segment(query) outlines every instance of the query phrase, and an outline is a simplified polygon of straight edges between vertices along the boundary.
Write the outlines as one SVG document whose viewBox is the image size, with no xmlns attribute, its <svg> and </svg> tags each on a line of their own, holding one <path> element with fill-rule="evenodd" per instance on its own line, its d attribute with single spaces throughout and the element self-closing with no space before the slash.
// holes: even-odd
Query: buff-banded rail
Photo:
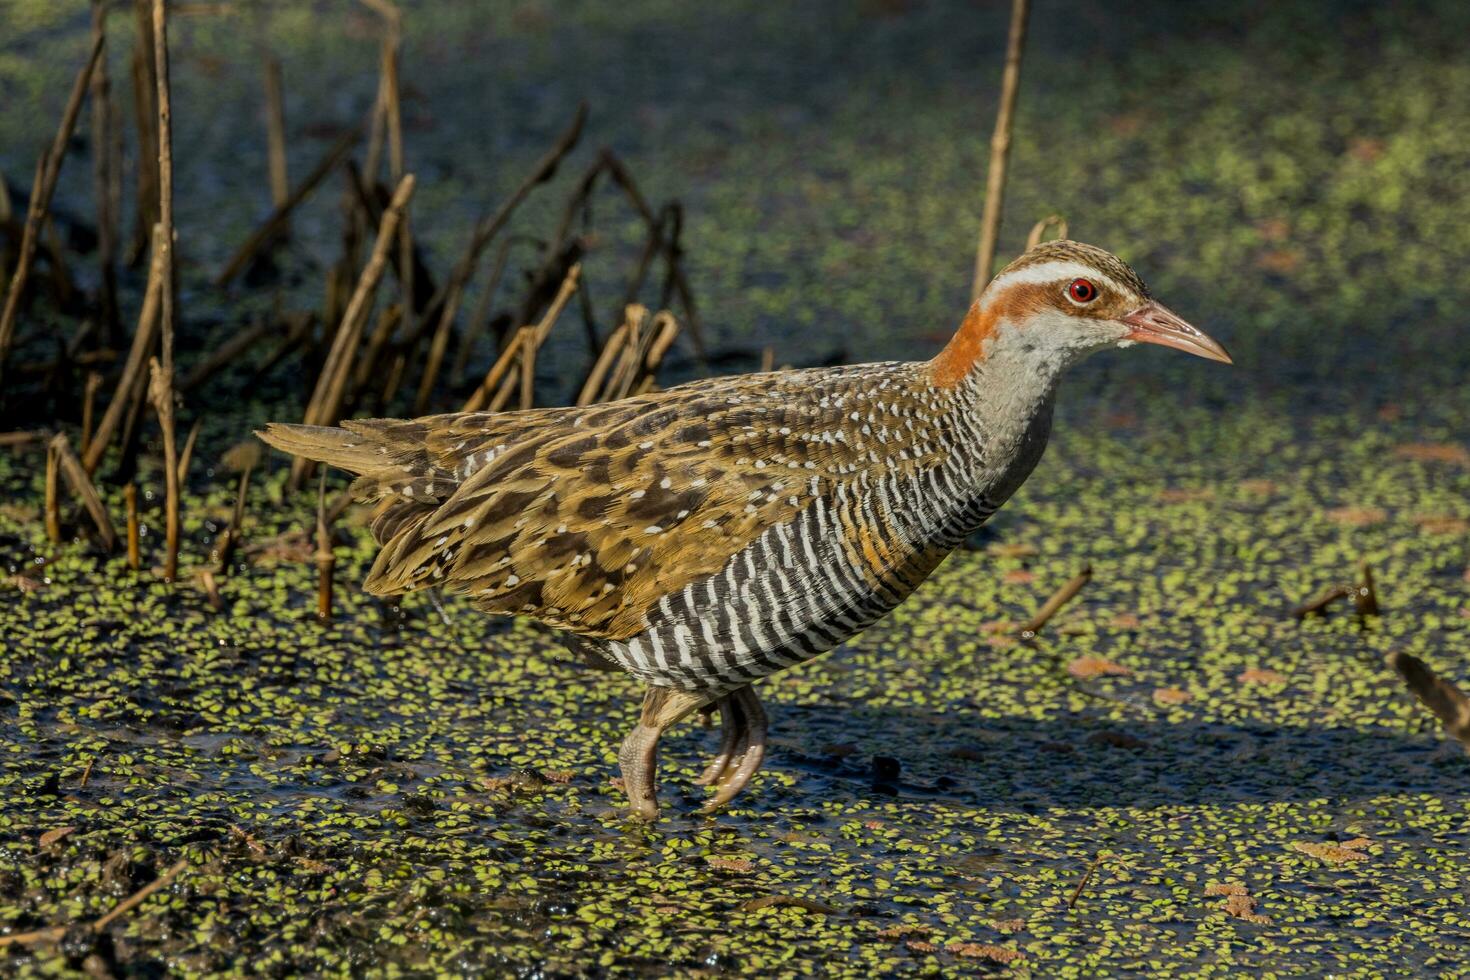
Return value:
<svg viewBox="0 0 1470 980">
<path fill-rule="evenodd" d="M 394 595 L 430 588 L 461 594 L 485 613 L 530 617 L 563 632 L 571 648 L 594 667 L 629 672 L 645 685 L 641 714 L 618 754 L 633 816 L 651 821 L 658 814 L 655 780 L 659 739 L 667 727 L 700 709 L 721 714 L 723 744 L 698 781 L 717 788 L 706 809 L 721 807 L 746 786 L 763 760 L 768 722 L 753 683 L 840 645 L 904 601 L 954 548 L 1001 507 L 1037 465 L 1048 437 L 1057 382 L 1064 369 L 1097 349 L 1151 342 L 1230 364 L 1225 348 L 1156 301 L 1132 268 L 1107 251 L 1078 242 L 1053 241 L 1032 248 L 997 275 L 967 313 L 950 343 L 932 359 L 711 378 L 611 403 L 499 413 L 457 413 L 407 420 L 354 420 L 333 428 L 272 423 L 260 436 L 276 448 L 352 472 L 356 498 L 377 504 L 371 530 L 381 548 L 363 587 L 371 594 Z"/>
</svg>

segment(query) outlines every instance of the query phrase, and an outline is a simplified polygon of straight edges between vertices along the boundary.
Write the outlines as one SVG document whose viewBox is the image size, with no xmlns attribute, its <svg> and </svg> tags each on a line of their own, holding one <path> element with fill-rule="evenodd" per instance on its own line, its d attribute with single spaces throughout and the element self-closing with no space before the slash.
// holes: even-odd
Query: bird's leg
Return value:
<svg viewBox="0 0 1470 980">
<path fill-rule="evenodd" d="M 737 748 L 744 721 L 740 706 L 733 695 L 726 695 L 716 703 L 721 716 L 722 732 L 720 752 L 695 782 L 699 785 L 712 785 L 717 783 L 725 773 L 737 753 Z"/>
<path fill-rule="evenodd" d="M 650 822 L 657 818 L 658 806 L 655 785 L 658 743 L 663 730 L 708 702 L 709 696 L 661 687 L 651 687 L 646 691 L 639 722 L 623 742 L 619 755 L 624 787 L 629 797 L 631 816 Z"/>
<path fill-rule="evenodd" d="M 741 791 L 760 768 L 764 758 L 768 719 L 753 688 L 748 685 L 726 696 L 733 714 L 739 719 L 734 748 L 728 755 L 723 749 L 715 764 L 720 766 L 721 772 L 718 792 L 701 811 L 708 813 L 726 805 Z M 731 741 L 727 727 L 726 744 Z"/>
</svg>

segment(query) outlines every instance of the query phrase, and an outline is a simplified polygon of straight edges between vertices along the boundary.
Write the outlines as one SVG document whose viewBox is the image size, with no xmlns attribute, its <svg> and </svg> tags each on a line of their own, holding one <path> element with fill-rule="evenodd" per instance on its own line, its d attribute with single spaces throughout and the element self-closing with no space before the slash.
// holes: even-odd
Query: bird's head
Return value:
<svg viewBox="0 0 1470 980">
<path fill-rule="evenodd" d="M 1058 370 L 1092 351 L 1111 346 L 1124 347 L 1136 343 L 1157 344 L 1229 364 L 1232 358 L 1219 343 L 1152 298 L 1138 275 L 1124 261 L 1098 247 L 1063 239 L 1040 244 L 1020 256 L 993 279 L 970 310 L 953 341 L 934 362 L 940 382 L 956 381 L 979 363 L 999 355 Z"/>
</svg>

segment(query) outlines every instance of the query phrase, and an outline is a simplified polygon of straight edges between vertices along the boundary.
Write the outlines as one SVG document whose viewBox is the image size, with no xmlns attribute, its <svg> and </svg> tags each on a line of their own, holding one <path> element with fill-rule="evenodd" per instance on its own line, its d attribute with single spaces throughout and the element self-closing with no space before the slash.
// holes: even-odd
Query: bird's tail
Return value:
<svg viewBox="0 0 1470 980">
<path fill-rule="evenodd" d="M 360 476 L 382 469 L 391 461 L 386 459 L 380 444 L 357 433 L 335 427 L 278 423 L 269 423 L 264 431 L 257 431 L 256 435 L 269 445 L 290 454 L 330 465 Z"/>
</svg>

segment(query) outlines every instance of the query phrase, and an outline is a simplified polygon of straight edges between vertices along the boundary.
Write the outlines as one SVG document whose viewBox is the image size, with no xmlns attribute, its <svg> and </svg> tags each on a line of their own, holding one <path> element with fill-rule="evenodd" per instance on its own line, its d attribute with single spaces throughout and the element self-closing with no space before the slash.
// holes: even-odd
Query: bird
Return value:
<svg viewBox="0 0 1470 980">
<path fill-rule="evenodd" d="M 484 613 L 529 617 L 560 632 L 569 648 L 592 668 L 626 671 L 644 684 L 642 709 L 617 754 L 632 819 L 658 818 L 656 783 L 659 741 L 668 727 L 698 711 L 721 718 L 718 754 L 696 781 L 715 790 L 704 811 L 725 806 L 748 784 L 764 760 L 769 721 L 753 684 L 841 645 L 903 602 L 963 540 L 985 523 L 1025 481 L 1044 453 L 1061 372 L 1094 351 L 1144 342 L 1230 364 L 1222 345 L 1157 301 L 1130 266 L 1103 248 L 1059 239 L 1030 248 L 991 280 L 941 351 L 929 360 L 897 361 L 707 378 L 605 404 L 346 421 L 335 427 L 271 423 L 258 435 L 272 447 L 356 474 L 350 492 L 375 507 L 370 528 L 380 548 L 363 585 L 368 594 L 393 596 L 427 588 L 462 595 Z"/>
</svg>

